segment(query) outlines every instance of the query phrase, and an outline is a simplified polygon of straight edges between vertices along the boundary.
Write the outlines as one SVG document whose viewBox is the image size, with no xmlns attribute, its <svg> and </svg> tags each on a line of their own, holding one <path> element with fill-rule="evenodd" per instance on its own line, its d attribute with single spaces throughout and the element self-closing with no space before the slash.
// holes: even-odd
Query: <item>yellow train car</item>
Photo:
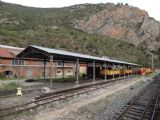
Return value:
<svg viewBox="0 0 160 120">
<path fill-rule="evenodd" d="M 120 70 L 120 74 L 122 75 L 126 74 L 125 70 Z"/>
<path fill-rule="evenodd" d="M 112 76 L 113 75 L 118 75 L 122 72 L 119 70 L 106 70 L 104 69 L 100 71 L 100 74 L 104 76 L 105 74 L 108 75 Z"/>
<path fill-rule="evenodd" d="M 145 68 L 145 73 L 147 74 L 152 72 L 152 69 L 150 68 Z"/>
<path fill-rule="evenodd" d="M 125 74 L 129 74 L 133 73 L 133 70 L 125 70 Z"/>
</svg>

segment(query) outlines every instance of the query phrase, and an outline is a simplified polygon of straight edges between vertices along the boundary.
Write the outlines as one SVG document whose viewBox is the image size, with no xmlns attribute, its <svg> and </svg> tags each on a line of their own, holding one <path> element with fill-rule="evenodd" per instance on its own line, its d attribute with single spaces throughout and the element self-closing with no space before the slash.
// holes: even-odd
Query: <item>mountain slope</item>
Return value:
<svg viewBox="0 0 160 120">
<path fill-rule="evenodd" d="M 86 20 L 90 18 L 90 16 L 97 14 L 101 11 L 106 10 L 106 4 L 100 4 L 95 5 L 90 4 L 78 5 L 62 8 L 34 8 L 0 2 L 0 43 L 14 46 L 25 47 L 31 44 L 39 45 L 41 46 L 52 47 L 65 50 L 78 52 L 92 55 L 103 56 L 108 56 L 112 58 L 116 58 L 118 59 L 141 64 L 145 64 L 144 62 L 146 57 L 145 56 L 145 49 L 140 47 L 136 47 L 129 43 L 115 39 L 111 37 L 95 34 L 91 34 L 74 28 L 74 24 L 73 23 L 77 20 L 85 19 Z M 148 61 L 151 61 L 149 55 L 148 57 Z"/>
<path fill-rule="evenodd" d="M 138 8 L 127 5 L 119 5 L 121 4 L 116 5 L 111 3 L 107 3 L 109 4 L 106 4 L 105 9 L 100 11 L 97 13 L 90 16 L 89 19 L 84 19 L 78 20 L 74 22 L 74 27 L 76 28 L 92 34 L 94 33 L 108 36 L 128 42 L 136 46 L 144 45 L 150 50 L 158 50 L 160 47 L 160 23 L 154 19 L 150 17 L 149 16 L 147 12 Z"/>
</svg>

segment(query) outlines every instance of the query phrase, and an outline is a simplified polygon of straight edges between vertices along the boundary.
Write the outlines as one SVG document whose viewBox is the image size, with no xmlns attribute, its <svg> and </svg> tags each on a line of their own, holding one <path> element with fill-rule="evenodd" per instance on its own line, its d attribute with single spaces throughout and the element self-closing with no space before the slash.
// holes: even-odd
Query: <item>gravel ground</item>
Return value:
<svg viewBox="0 0 160 120">
<path fill-rule="evenodd" d="M 135 83 L 138 84 L 145 84 L 138 78 L 129 78 L 126 80 L 124 80 L 114 85 L 110 85 L 106 88 L 104 89 L 100 89 L 93 92 L 82 94 L 84 95 L 74 96 L 74 97 L 67 100 L 54 103 L 44 106 L 38 108 L 27 115 L 28 114 L 24 114 L 15 118 L 15 119 L 20 120 L 29 120 L 27 119 L 34 120 L 86 120 L 99 119 L 101 118 L 97 118 L 103 111 L 101 110 L 105 110 L 106 107 L 103 106 L 107 106 L 106 101 L 108 101 L 107 99 L 111 97 L 109 96 L 114 96 L 115 90 L 119 91 L 119 89 L 124 89 L 123 86 L 134 85 Z M 118 92 L 119 95 L 122 92 Z M 130 89 L 132 88 L 127 88 Z"/>
<path fill-rule="evenodd" d="M 50 87 L 49 83 L 45 83 L 35 82 L 29 83 L 22 81 L 21 80 L 20 84 L 22 87 L 22 93 L 24 93 L 23 96 L 16 96 L 16 93 L 15 93 L 11 95 L 9 96 L 11 97 L 4 97 L 0 96 L 0 107 L 1 109 L 4 108 L 18 104 L 22 104 L 26 102 L 32 101 L 36 96 L 38 96 L 43 93 L 41 90 L 43 87 Z M 55 91 L 64 89 L 72 87 L 76 84 L 74 83 L 53 83 L 53 87 L 52 91 Z"/>
<path fill-rule="evenodd" d="M 97 114 L 95 114 L 94 118 L 97 120 L 111 120 L 114 116 L 116 112 L 117 114 L 119 110 L 130 100 L 140 91 L 149 83 L 149 81 L 143 82 L 142 80 L 141 82 L 136 84 L 137 85 L 132 86 L 129 88 L 121 91 L 110 97 L 106 98 L 107 100 L 104 101 L 108 101 L 103 103 L 105 104 L 104 109 L 102 109 L 101 113 Z"/>
<path fill-rule="evenodd" d="M 151 82 L 149 81 L 144 81 L 142 80 L 137 83 L 131 86 L 126 89 L 122 90 L 111 95 L 107 96 L 104 98 L 100 99 L 95 102 L 89 104 L 85 106 L 80 108 L 78 111 L 69 113 L 69 114 L 60 119 L 61 120 L 71 120 L 69 119 L 78 120 L 113 120 L 114 115 L 129 101 L 133 97 L 148 84 Z"/>
<path fill-rule="evenodd" d="M 21 104 L 31 101 L 36 97 L 42 94 L 41 88 L 42 89 L 44 87 L 48 87 L 49 89 L 50 85 L 49 83 L 39 82 L 25 82 L 25 80 L 19 80 L 19 82 L 16 81 L 18 80 L 11 80 L 7 82 L 5 81 L 2 82 L 4 83 L 15 82 L 19 83 L 19 84 L 22 88 L 22 93 L 24 93 L 23 96 L 16 96 L 16 93 L 13 92 L 13 94 L 6 97 L 0 96 L 0 107 L 1 109 L 4 108 L 11 106 L 18 105 L 16 104 Z M 72 83 L 53 83 L 53 87 L 52 91 L 56 91 L 65 89 L 73 87 L 76 85 L 74 82 L 70 82 Z M 80 85 L 88 84 L 92 81 L 90 80 L 91 81 L 87 80 L 89 81 L 80 83 Z"/>
<path fill-rule="evenodd" d="M 53 103 L 48 105 L 42 106 L 34 110 L 31 110 L 27 112 L 23 113 L 19 115 L 13 116 L 10 119 L 10 115 L 7 119 L 7 120 L 11 119 L 18 120 L 95 120 L 112 120 L 113 115 L 120 109 L 124 106 L 124 104 L 134 96 L 144 87 L 150 82 L 148 81 L 143 81 L 142 77 L 140 78 L 129 78 L 128 80 L 124 80 L 119 83 L 115 85 L 108 86 L 106 89 L 102 89 L 94 91 L 95 92 L 86 93 L 82 95 L 76 96 L 67 100 Z M 115 93 L 114 92 L 112 93 L 115 89 L 120 88 L 131 83 L 131 82 L 135 82 L 132 86 L 132 84 L 128 87 L 124 89 L 120 90 Z M 101 97 L 98 98 L 99 95 L 110 92 L 111 90 L 111 94 Z M 16 100 L 12 99 L 12 101 L 18 102 L 16 98 L 14 99 Z M 79 104 L 74 106 L 74 103 L 78 103 Z M 22 100 L 18 99 L 19 101 L 23 101 L 23 97 Z M 33 95 L 37 94 L 39 93 L 33 93 Z M 135 80 L 139 80 L 136 83 Z M 0 103 L 1 105 L 1 101 L 0 99 Z M 26 98 L 24 99 L 27 99 L 27 95 Z M 95 97 L 96 99 L 93 98 Z M 2 100 L 5 101 L 7 100 Z M 3 105 L 5 104 L 4 102 Z"/>
</svg>

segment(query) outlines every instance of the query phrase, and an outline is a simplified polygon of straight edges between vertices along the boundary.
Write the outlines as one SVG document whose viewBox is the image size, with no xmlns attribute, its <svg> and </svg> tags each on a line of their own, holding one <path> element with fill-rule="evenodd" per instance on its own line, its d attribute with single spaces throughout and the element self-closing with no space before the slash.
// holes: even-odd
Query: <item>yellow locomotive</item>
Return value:
<svg viewBox="0 0 160 120">
<path fill-rule="evenodd" d="M 148 74 L 153 72 L 154 71 L 150 68 L 139 68 L 137 72 L 139 75 L 143 75 Z"/>
</svg>

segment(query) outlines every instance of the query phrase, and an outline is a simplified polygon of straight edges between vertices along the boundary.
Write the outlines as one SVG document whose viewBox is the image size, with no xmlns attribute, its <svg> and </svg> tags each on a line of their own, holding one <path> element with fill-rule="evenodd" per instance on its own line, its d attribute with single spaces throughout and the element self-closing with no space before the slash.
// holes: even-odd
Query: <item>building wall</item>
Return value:
<svg viewBox="0 0 160 120">
<path fill-rule="evenodd" d="M 87 73 L 87 68 L 86 64 L 80 64 L 80 70 L 79 70 L 81 75 L 84 74 L 86 75 Z"/>
<path fill-rule="evenodd" d="M 11 64 L 11 60 L 9 59 L 4 59 L 0 58 L 0 64 Z"/>
<path fill-rule="evenodd" d="M 39 78 L 44 77 L 44 63 L 43 61 L 25 60 L 24 61 L 24 65 L 13 65 L 11 61 L 15 59 L 3 58 L 1 58 L 0 61 L 0 74 L 7 77 L 11 77 L 28 78 Z M 64 63 L 64 67 L 63 69 L 63 64 L 59 64 L 58 62 L 54 62 L 52 65 L 52 77 L 62 77 L 64 75 L 64 77 L 68 76 L 72 76 L 75 75 L 76 71 L 75 64 L 71 63 Z M 45 72 L 45 77 L 50 77 L 51 75 L 51 70 L 50 63 L 48 62 L 46 63 Z M 64 70 L 64 74 L 63 73 Z"/>
</svg>

